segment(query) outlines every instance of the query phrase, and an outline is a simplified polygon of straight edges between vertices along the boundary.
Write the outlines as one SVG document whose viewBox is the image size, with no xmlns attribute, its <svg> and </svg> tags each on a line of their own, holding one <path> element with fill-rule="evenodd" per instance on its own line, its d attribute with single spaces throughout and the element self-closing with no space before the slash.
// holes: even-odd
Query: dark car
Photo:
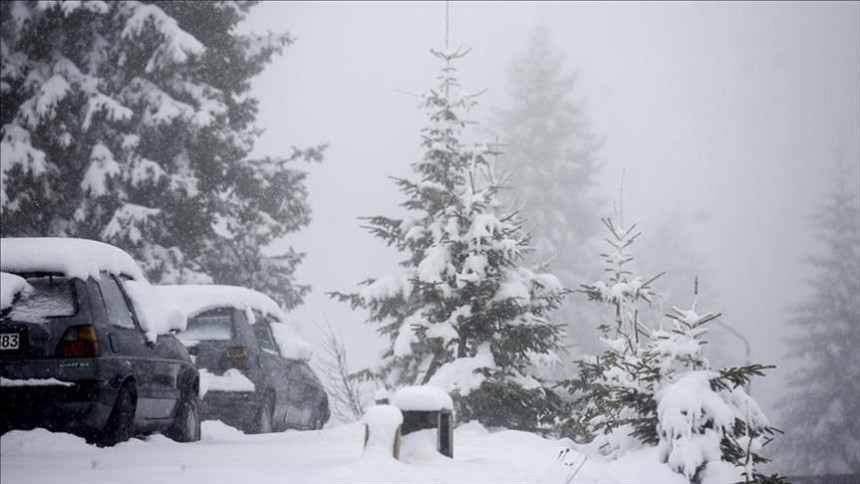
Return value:
<svg viewBox="0 0 860 484">
<path fill-rule="evenodd" d="M 137 434 L 159 431 L 178 441 L 195 441 L 200 439 L 199 397 L 199 375 L 185 348 L 169 331 L 184 327 L 184 317 L 178 310 L 170 314 L 130 256 L 116 247 L 90 240 L 55 238 L 0 239 L 0 261 L 2 300 L 0 328 L 0 432 L 38 427 L 73 432 L 101 445 L 112 445 Z"/>
<path fill-rule="evenodd" d="M 285 321 L 285 317 L 278 305 L 264 294 L 243 287 L 210 285 L 174 285 L 170 286 L 155 286 L 164 299 L 183 310 L 188 320 L 187 329 L 177 335 L 191 354 L 201 374 L 202 412 L 203 419 L 216 419 L 251 433 L 263 433 L 286 429 L 320 429 L 330 417 L 327 395 L 317 376 L 307 363 L 311 356 L 310 346 L 301 340 Z"/>
</svg>

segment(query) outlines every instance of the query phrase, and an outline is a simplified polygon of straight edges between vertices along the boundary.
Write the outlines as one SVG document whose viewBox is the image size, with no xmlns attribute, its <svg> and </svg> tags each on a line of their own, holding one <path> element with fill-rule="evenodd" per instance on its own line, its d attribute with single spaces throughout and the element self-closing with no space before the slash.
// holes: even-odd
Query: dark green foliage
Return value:
<svg viewBox="0 0 860 484">
<path fill-rule="evenodd" d="M 535 432 L 544 432 L 555 424 L 564 404 L 560 398 L 552 392 L 541 389 L 526 389 L 519 385 L 506 381 L 495 382 L 487 381 L 464 397 L 455 394 L 455 409 L 458 421 L 465 422 L 478 419 L 484 426 L 509 428 Z"/>
<path fill-rule="evenodd" d="M 2 143 L 3 147 L 0 233 L 4 236 L 71 236 L 103 240 L 129 250 L 141 263 L 150 278 L 157 282 L 211 282 L 243 285 L 266 292 L 289 308 L 299 303 L 310 288 L 296 283 L 293 274 L 303 255 L 291 250 L 268 257 L 261 249 L 310 223 L 304 172 L 294 166 L 302 160 L 319 161 L 323 147 L 295 151 L 282 158 L 248 159 L 259 130 L 254 125 L 258 102 L 248 95 L 251 79 L 292 41 L 289 35 L 243 36 L 233 32 L 256 2 L 41 2 L 6 1 L 0 5 L 2 20 Z"/>
</svg>

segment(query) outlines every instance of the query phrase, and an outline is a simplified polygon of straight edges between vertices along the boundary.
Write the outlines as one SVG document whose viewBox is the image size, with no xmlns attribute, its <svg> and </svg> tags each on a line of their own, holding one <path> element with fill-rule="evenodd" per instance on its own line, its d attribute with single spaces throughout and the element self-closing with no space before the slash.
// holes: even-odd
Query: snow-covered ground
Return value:
<svg viewBox="0 0 860 484">
<path fill-rule="evenodd" d="M 203 422 L 202 441 L 188 444 L 176 443 L 160 435 L 130 441 L 111 448 L 94 448 L 75 436 L 38 429 L 30 431 L 12 431 L 0 438 L 0 480 L 5 484 L 34 483 L 185 483 L 353 483 L 360 482 L 399 483 L 403 482 L 508 483 L 586 483 L 605 482 L 684 483 L 684 478 L 658 462 L 655 448 L 632 452 L 613 463 L 599 456 L 590 457 L 575 476 L 571 476 L 583 460 L 583 455 L 572 451 L 559 458 L 567 447 L 566 441 L 550 440 L 529 433 L 505 430 L 490 432 L 474 422 L 460 426 L 455 431 L 453 460 L 434 453 L 412 452 L 402 456 L 403 462 L 375 455 L 363 456 L 363 427 L 357 423 L 314 431 L 296 431 L 259 435 L 246 435 L 219 422 Z"/>
</svg>

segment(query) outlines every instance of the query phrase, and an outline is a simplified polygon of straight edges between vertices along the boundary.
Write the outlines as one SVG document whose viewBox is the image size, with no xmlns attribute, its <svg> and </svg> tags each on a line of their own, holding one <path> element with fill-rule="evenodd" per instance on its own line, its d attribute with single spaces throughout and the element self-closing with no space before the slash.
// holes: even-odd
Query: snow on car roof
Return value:
<svg viewBox="0 0 860 484">
<path fill-rule="evenodd" d="M 187 318 L 191 318 L 205 311 L 219 307 L 232 307 L 243 311 L 248 307 L 272 316 L 281 321 L 285 321 L 285 316 L 276 302 L 264 294 L 244 287 L 224 285 L 159 285 L 154 286 L 161 296 L 172 305 L 184 312 Z"/>
<path fill-rule="evenodd" d="M 97 279 L 100 272 L 108 272 L 114 274 L 123 274 L 137 280 L 145 280 L 140 268 L 128 253 L 114 246 L 97 241 L 75 238 L 48 237 L 44 238 L 0 238 L 0 270 L 11 273 L 40 272 L 60 273 L 70 278 L 86 279 L 91 276 Z"/>
<path fill-rule="evenodd" d="M 275 340 L 285 358 L 307 361 L 311 358 L 312 352 L 311 345 L 300 338 L 296 332 L 287 323 L 286 317 L 276 302 L 264 294 L 244 287 L 224 285 L 160 285 L 154 286 L 163 299 L 183 312 L 188 319 L 207 310 L 222 307 L 232 307 L 243 311 L 249 308 L 274 317 L 280 324 L 271 325 L 272 333 Z M 254 319 L 250 317 L 249 324 L 255 324 Z"/>
</svg>

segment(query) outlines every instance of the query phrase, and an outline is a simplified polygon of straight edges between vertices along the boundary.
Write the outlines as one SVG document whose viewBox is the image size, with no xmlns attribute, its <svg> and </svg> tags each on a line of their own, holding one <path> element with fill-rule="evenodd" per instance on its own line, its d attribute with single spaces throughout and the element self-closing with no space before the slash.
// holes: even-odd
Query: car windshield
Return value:
<svg viewBox="0 0 860 484">
<path fill-rule="evenodd" d="M 232 311 L 229 309 L 214 309 L 199 314 L 189 319 L 186 330 L 176 335 L 185 346 L 193 346 L 197 344 L 201 341 L 207 341 L 230 340 L 232 337 Z"/>
<path fill-rule="evenodd" d="M 10 307 L 4 309 L 3 321 L 9 321 L 33 323 L 46 323 L 52 318 L 73 316 L 77 313 L 77 309 L 71 281 L 62 276 L 56 275 L 39 275 L 37 276 L 22 276 L 32 289 L 19 292 Z"/>
</svg>

